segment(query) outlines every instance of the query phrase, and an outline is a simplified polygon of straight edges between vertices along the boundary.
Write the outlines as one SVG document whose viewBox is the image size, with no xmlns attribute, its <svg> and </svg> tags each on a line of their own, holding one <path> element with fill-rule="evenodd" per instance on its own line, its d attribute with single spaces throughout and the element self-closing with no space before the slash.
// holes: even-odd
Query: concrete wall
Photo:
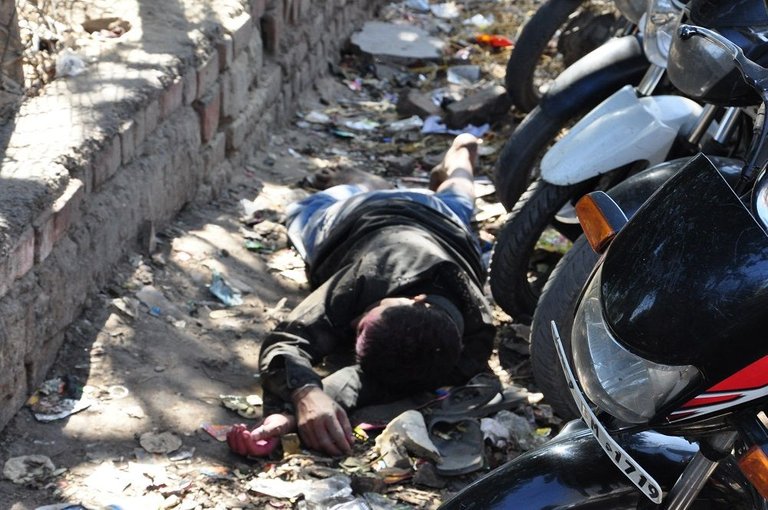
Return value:
<svg viewBox="0 0 768 510">
<path fill-rule="evenodd" d="M 348 38 L 383 2 L 379 0 L 237 0 L 242 7 L 234 15 L 200 25 L 201 36 L 187 54 L 151 65 L 147 52 L 133 64 L 127 52 L 111 59 L 112 52 L 146 49 L 147 39 L 102 53 L 87 77 L 53 83 L 47 95 L 27 101 L 0 138 L 5 150 L 0 175 L 0 430 L 23 404 L 30 392 L 42 381 L 64 340 L 64 330 L 79 315 L 88 296 L 106 282 L 115 263 L 132 247 L 146 224 L 164 225 L 188 202 L 214 198 L 236 167 L 264 147 L 270 133 L 292 118 L 296 98 L 339 57 L 339 50 Z M 120 83 L 112 78 L 119 72 L 123 73 Z"/>
</svg>

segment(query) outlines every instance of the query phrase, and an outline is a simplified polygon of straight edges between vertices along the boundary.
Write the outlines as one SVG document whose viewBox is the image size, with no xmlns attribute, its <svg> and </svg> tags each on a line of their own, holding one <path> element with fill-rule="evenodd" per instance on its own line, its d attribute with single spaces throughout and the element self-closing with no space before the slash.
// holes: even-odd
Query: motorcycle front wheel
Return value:
<svg viewBox="0 0 768 510">
<path fill-rule="evenodd" d="M 585 193 L 593 189 L 595 183 L 591 180 L 568 186 L 557 186 L 538 179 L 529 187 L 508 215 L 503 226 L 498 233 L 491 258 L 490 271 L 490 286 L 495 301 L 502 309 L 517 321 L 529 323 L 533 314 L 543 286 L 560 256 L 556 251 L 549 252 L 549 259 L 537 264 L 534 255 L 537 251 L 536 246 L 548 226 L 553 226 L 558 233 L 572 241 L 582 233 L 579 224 L 566 224 L 555 221 L 556 214 L 570 202 L 574 202 Z M 544 267 L 538 270 L 538 264 Z"/>
<path fill-rule="evenodd" d="M 545 152 L 556 140 L 560 132 L 566 129 L 574 123 L 576 119 L 564 119 L 551 115 L 537 106 L 515 129 L 505 144 L 500 154 L 494 169 L 494 180 L 498 199 L 503 204 L 507 211 L 511 211 L 520 197 L 532 180 L 538 177 L 538 166 L 539 160 Z"/>
<path fill-rule="evenodd" d="M 527 113 L 535 108 L 550 81 L 546 76 L 553 78 L 566 67 L 579 58 L 600 45 L 616 32 L 618 27 L 625 24 L 624 20 L 618 21 L 606 1 L 599 0 L 549 0 L 541 5 L 525 24 L 517 39 L 507 64 L 505 78 L 507 92 L 517 110 Z"/>
<path fill-rule="evenodd" d="M 570 355 L 570 336 L 574 313 L 582 288 L 598 260 L 598 256 L 591 248 L 584 236 L 580 236 L 569 250 L 556 265 L 544 287 L 533 317 L 530 342 L 530 357 L 533 376 L 539 389 L 545 396 L 546 401 L 561 418 L 568 420 L 579 417 L 578 410 L 571 397 L 553 339 L 550 325 L 553 320 L 557 327 L 566 352 Z"/>
</svg>

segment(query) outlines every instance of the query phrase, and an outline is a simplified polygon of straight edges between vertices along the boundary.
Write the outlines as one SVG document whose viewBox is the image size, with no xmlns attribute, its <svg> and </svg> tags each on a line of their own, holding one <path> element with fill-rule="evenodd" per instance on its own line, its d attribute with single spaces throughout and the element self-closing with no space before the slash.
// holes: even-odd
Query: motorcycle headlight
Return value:
<svg viewBox="0 0 768 510">
<path fill-rule="evenodd" d="M 590 283 L 575 316 L 571 337 L 574 365 L 578 379 L 588 398 L 599 407 L 613 416 L 627 423 L 644 423 L 651 419 L 663 405 L 667 403 L 698 378 L 699 372 L 694 366 L 674 366 L 657 364 L 631 353 L 616 341 L 604 319 L 600 294 L 600 271 Z"/>
<path fill-rule="evenodd" d="M 646 0 L 615 0 L 615 6 L 623 16 L 634 24 L 638 24 L 647 7 Z"/>
<path fill-rule="evenodd" d="M 649 61 L 657 66 L 666 68 L 670 49 L 673 39 L 676 35 L 682 13 L 682 4 L 677 0 L 648 0 L 647 10 L 640 23 L 643 30 L 643 49 Z"/>
</svg>

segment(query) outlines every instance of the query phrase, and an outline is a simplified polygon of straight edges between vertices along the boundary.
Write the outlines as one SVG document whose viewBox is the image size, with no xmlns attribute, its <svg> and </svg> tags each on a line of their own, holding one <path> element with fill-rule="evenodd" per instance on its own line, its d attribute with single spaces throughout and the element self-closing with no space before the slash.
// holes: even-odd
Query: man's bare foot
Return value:
<svg viewBox="0 0 768 510">
<path fill-rule="evenodd" d="M 395 187 L 385 179 L 379 176 L 351 167 L 325 167 L 311 174 L 304 179 L 304 184 L 307 186 L 317 190 L 324 190 L 337 185 L 344 184 L 360 184 L 365 186 L 368 190 L 383 189 L 390 189 Z"/>
<path fill-rule="evenodd" d="M 464 168 L 474 175 L 474 171 L 477 164 L 478 152 L 478 145 L 483 141 L 470 134 L 464 133 L 456 137 L 451 146 L 445 154 L 442 161 L 430 171 L 430 176 L 429 189 L 436 192 L 440 186 L 446 179 L 450 177 L 452 170 L 460 167 Z"/>
</svg>

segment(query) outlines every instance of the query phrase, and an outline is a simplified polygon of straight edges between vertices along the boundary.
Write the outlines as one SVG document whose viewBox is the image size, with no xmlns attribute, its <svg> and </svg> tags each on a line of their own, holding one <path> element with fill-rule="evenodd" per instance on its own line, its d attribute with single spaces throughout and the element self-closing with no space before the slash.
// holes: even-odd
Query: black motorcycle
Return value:
<svg viewBox="0 0 768 510">
<path fill-rule="evenodd" d="M 768 95 L 768 70 L 747 59 L 740 47 L 714 31 L 683 24 L 680 47 L 708 61 L 713 85 L 724 81 L 735 65 L 762 98 L 761 106 L 748 159 L 735 179 L 723 174 L 702 154 L 689 161 L 629 219 L 607 194 L 593 191 L 576 206 L 590 246 L 603 254 L 581 295 L 574 319 L 568 352 L 553 322 L 551 330 L 570 393 L 583 419 L 571 423 L 552 441 L 515 459 L 473 484 L 444 504 L 443 509 L 498 508 L 768 508 L 768 376 L 768 345 L 765 341 L 768 321 L 768 125 L 764 121 Z"/>
<path fill-rule="evenodd" d="M 553 320 L 563 327 L 561 333 L 565 344 L 569 345 L 570 329 L 574 309 L 582 288 L 598 258 L 583 239 L 579 239 L 557 264 L 544 287 L 533 317 L 531 332 L 531 360 L 533 375 L 540 389 L 560 416 L 569 419 L 578 416 L 578 410 L 567 392 L 565 379 L 556 362 L 557 356 L 549 331 L 549 323 Z M 742 121 L 753 121 L 760 101 L 759 95 L 735 73 L 724 75 L 713 71 L 718 65 L 708 54 L 699 52 L 695 46 L 673 41 L 668 71 L 669 78 L 680 91 L 691 97 L 733 111 L 736 106 L 740 106 Z M 738 44 L 749 57 L 765 63 L 768 46 L 761 32 L 768 24 L 768 17 L 762 0 L 692 0 L 687 7 L 687 17 L 692 23 L 713 28 Z M 683 159 L 657 166 L 625 181 L 608 192 L 630 217 L 657 188 L 677 172 L 687 160 Z M 746 151 L 738 150 L 741 160 L 712 159 L 722 172 L 731 175 L 740 171 Z M 748 143 L 754 137 L 746 136 L 743 140 Z M 748 129 L 744 128 L 739 131 L 746 134 Z"/>
</svg>

